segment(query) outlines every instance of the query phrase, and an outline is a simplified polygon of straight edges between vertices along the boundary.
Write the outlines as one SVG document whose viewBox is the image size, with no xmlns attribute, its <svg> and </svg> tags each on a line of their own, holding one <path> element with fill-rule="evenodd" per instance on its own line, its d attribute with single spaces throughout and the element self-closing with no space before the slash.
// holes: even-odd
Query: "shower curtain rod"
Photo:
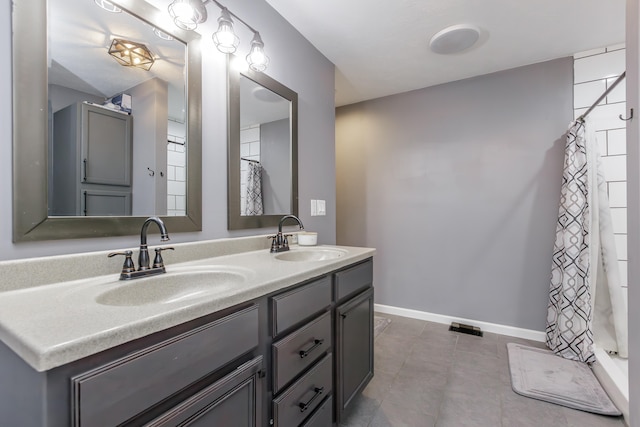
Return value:
<svg viewBox="0 0 640 427">
<path fill-rule="evenodd" d="M 246 159 L 248 158 L 241 157 L 241 161 L 242 160 L 255 163 L 260 163 L 259 161 L 251 159 Z"/>
<path fill-rule="evenodd" d="M 588 108 L 586 112 L 585 112 L 576 119 L 578 121 L 584 121 L 584 118 L 603 100 L 621 81 L 625 78 L 626 72 L 625 70 L 613 83 L 610 87 L 606 89 L 604 93 Z"/>
</svg>

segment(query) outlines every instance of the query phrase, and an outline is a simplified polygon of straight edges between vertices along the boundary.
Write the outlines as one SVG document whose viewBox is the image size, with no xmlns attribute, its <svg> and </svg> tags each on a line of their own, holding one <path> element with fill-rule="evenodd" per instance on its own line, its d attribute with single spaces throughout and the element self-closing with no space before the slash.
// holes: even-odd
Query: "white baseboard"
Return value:
<svg viewBox="0 0 640 427">
<path fill-rule="evenodd" d="M 378 304 L 374 304 L 374 308 L 376 312 L 389 314 L 422 320 L 445 324 L 449 324 L 452 322 L 456 322 L 479 327 L 484 331 L 504 335 L 541 342 L 545 342 L 545 332 L 526 329 L 468 319 L 443 315 L 408 309 Z"/>
<path fill-rule="evenodd" d="M 594 350 L 597 362 L 592 365 L 592 369 L 596 377 L 613 402 L 623 414 L 626 423 L 629 425 L 629 388 L 627 375 L 615 364 L 610 356 L 601 348 L 596 346 Z"/>
</svg>

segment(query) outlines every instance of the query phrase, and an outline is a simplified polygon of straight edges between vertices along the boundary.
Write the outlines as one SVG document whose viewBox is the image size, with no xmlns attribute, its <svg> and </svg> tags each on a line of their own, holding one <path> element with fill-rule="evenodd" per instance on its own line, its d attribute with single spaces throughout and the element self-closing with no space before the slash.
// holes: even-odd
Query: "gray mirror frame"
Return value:
<svg viewBox="0 0 640 427">
<path fill-rule="evenodd" d="M 298 215 L 298 97 L 297 93 L 265 74 L 249 70 L 240 72 L 231 63 L 231 55 L 227 62 L 228 86 L 228 183 L 228 230 L 259 228 L 277 226 L 280 219 L 286 214 Z M 273 215 L 247 216 L 242 216 L 240 210 L 240 190 L 241 186 L 240 179 L 240 78 L 241 74 L 246 77 L 286 99 L 291 102 L 291 171 L 292 175 L 291 190 L 291 199 L 292 212 Z"/>
<path fill-rule="evenodd" d="M 145 217 L 48 217 L 47 151 L 48 119 L 47 49 L 47 0 L 21 0 L 12 2 L 13 56 L 13 242 L 132 235 L 137 234 Z M 167 22 L 163 12 L 146 2 L 138 0 L 109 0 L 117 5 L 187 44 L 187 59 L 188 63 L 187 82 L 188 99 L 187 114 L 188 127 L 187 172 L 187 197 L 186 216 L 177 217 L 167 216 L 161 217 L 170 232 L 202 231 L 202 196 L 201 77 L 202 73 L 201 64 L 200 37 L 197 33 L 171 28 L 165 28 L 163 22 Z"/>
</svg>

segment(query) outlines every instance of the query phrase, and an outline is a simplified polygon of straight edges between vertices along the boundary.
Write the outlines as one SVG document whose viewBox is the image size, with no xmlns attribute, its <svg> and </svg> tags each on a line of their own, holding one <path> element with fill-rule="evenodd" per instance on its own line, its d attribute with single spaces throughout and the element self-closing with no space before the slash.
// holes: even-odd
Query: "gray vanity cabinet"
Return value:
<svg viewBox="0 0 640 427">
<path fill-rule="evenodd" d="M 197 425 L 214 420 L 226 420 L 228 425 L 254 427 L 260 426 L 262 385 L 262 356 L 257 356 L 250 361 L 233 366 L 227 375 L 202 388 L 198 383 L 208 383 L 207 378 L 215 378 L 224 366 L 257 348 L 259 344 L 258 321 L 258 304 L 249 307 L 92 369 L 71 378 L 71 392 L 72 426 L 79 427 L 130 425 L 140 425 L 165 407 L 162 402 L 177 402 L 172 407 L 145 425 L 154 426 Z"/>
<path fill-rule="evenodd" d="M 354 399 L 366 386 L 374 375 L 373 334 L 374 291 L 372 285 L 373 274 L 371 260 L 339 272 L 335 274 L 335 291 L 338 304 L 335 311 L 336 334 L 335 338 L 336 368 L 336 416 L 338 423 L 344 418 L 344 414 Z"/>
<path fill-rule="evenodd" d="M 132 116 L 120 113 L 86 103 L 75 103 L 55 113 L 53 123 L 52 170 L 50 174 L 53 189 L 50 203 L 52 215 L 131 215 L 132 157 Z"/>
<path fill-rule="evenodd" d="M 322 406 L 325 418 L 332 419 L 331 408 L 327 409 L 326 404 L 331 398 L 333 387 L 333 369 L 331 309 L 333 305 L 332 290 L 332 276 L 328 275 L 320 278 L 271 298 L 272 326 L 272 333 L 275 339 L 272 348 L 272 391 L 274 398 L 272 404 L 272 424 L 277 427 L 294 427 L 305 425 L 309 420 L 318 418 L 318 408 Z M 325 427 L 331 426 L 330 422 Z"/>
<path fill-rule="evenodd" d="M 44 372 L 35 371 L 0 341 L 0 425 L 27 427 L 91 427 L 140 426 L 155 427 L 194 426 L 255 427 L 331 427 L 339 423 L 344 412 L 373 376 L 373 307 L 372 260 L 364 261 L 287 288 L 143 337 Z"/>
</svg>

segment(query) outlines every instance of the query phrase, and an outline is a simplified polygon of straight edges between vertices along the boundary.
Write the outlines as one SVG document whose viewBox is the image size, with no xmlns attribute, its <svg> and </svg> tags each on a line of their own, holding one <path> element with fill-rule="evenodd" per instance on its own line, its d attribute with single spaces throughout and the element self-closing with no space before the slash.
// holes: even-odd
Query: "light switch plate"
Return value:
<svg viewBox="0 0 640 427">
<path fill-rule="evenodd" d="M 317 200 L 312 199 L 311 202 L 311 216 L 317 216 L 318 214 L 317 204 Z"/>
<path fill-rule="evenodd" d="M 321 216 L 325 216 L 326 214 L 326 204 L 325 200 L 317 200 L 317 215 Z"/>
</svg>

